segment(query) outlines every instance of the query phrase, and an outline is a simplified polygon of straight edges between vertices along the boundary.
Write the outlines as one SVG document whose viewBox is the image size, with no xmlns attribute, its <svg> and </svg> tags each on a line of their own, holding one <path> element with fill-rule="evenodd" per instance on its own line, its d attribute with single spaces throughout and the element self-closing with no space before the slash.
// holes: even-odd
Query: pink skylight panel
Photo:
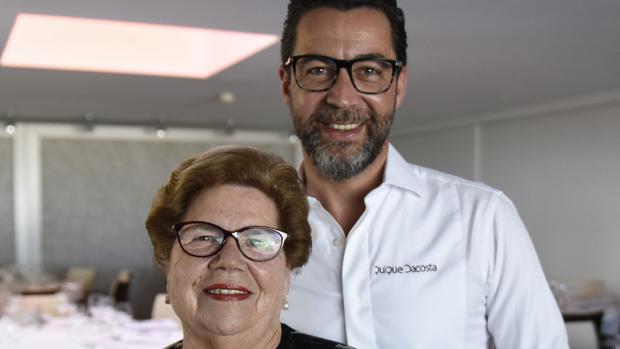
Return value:
<svg viewBox="0 0 620 349">
<path fill-rule="evenodd" d="M 8 67 L 131 74 L 206 79 L 276 43 L 278 39 L 276 35 L 163 25 L 82 18 L 53 16 L 23 13 L 18 15 L 0 60 L 0 65 Z"/>
</svg>

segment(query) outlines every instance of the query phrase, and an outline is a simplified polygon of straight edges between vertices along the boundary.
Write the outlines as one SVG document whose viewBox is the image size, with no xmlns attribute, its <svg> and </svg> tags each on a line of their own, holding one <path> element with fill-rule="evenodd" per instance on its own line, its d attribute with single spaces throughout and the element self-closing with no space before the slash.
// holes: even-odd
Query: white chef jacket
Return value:
<svg viewBox="0 0 620 349">
<path fill-rule="evenodd" d="M 309 197 L 313 245 L 309 263 L 293 274 L 288 300 L 290 309 L 282 312 L 282 321 L 299 331 L 346 343 L 359 349 L 487 348 L 493 341 L 498 349 L 533 348 L 568 348 L 565 326 L 556 303 L 551 293 L 531 240 L 511 201 L 501 192 L 484 185 L 407 163 L 395 149 L 390 145 L 382 184 L 365 196 L 366 209 L 347 236 L 331 214 L 313 197 Z"/>
</svg>

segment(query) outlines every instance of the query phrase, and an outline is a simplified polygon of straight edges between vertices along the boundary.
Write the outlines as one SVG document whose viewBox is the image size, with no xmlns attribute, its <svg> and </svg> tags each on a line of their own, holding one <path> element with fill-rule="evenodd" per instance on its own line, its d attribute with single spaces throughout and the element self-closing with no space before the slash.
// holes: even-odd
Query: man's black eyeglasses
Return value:
<svg viewBox="0 0 620 349">
<path fill-rule="evenodd" d="M 394 79 L 400 71 L 403 65 L 401 61 L 382 58 L 363 57 L 350 60 L 341 60 L 319 55 L 299 55 L 297 56 L 290 56 L 284 64 L 284 67 L 292 66 L 293 73 L 296 82 L 299 87 L 305 90 L 316 92 L 325 91 L 329 90 L 336 82 L 340 69 L 345 68 L 351 80 L 353 85 L 358 92 L 369 94 L 378 94 L 386 92 L 390 87 Z"/>
</svg>

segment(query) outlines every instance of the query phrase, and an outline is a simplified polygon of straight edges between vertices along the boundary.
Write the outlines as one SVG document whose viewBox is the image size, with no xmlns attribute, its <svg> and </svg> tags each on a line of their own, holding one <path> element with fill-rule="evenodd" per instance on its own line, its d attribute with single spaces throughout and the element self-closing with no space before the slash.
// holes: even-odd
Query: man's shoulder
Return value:
<svg viewBox="0 0 620 349">
<path fill-rule="evenodd" d="M 423 185 L 428 191 L 435 192 L 445 190 L 454 190 L 461 194 L 474 194 L 486 196 L 491 196 L 502 195 L 501 191 L 483 182 L 468 179 L 434 169 L 411 163 L 407 163 L 410 175 L 415 176 L 417 181 Z"/>
<path fill-rule="evenodd" d="M 414 173 L 416 173 L 420 178 L 429 182 L 429 184 L 442 185 L 452 185 L 461 188 L 469 188 L 489 192 L 498 192 L 498 190 L 485 183 L 478 181 L 468 179 L 444 172 L 419 165 L 408 163 Z"/>
<path fill-rule="evenodd" d="M 395 185 L 418 193 L 423 197 L 425 193 L 441 193 L 447 191 L 456 191 L 460 193 L 466 193 L 482 195 L 496 195 L 502 192 L 482 182 L 467 179 L 451 174 L 409 162 L 391 145 L 384 181 L 388 184 Z"/>
</svg>

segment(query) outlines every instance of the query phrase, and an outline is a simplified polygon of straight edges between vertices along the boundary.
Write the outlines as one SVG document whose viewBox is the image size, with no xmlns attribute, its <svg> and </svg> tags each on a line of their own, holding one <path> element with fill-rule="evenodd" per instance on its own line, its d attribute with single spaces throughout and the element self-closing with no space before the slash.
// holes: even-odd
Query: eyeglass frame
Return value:
<svg viewBox="0 0 620 349">
<path fill-rule="evenodd" d="M 194 257 L 210 257 L 219 253 L 226 243 L 228 237 L 232 237 L 234 239 L 240 253 L 246 258 L 252 261 L 259 262 L 266 262 L 275 259 L 281 252 L 283 250 L 284 244 L 289 235 L 283 231 L 267 226 L 248 226 L 240 228 L 235 231 L 230 231 L 210 222 L 202 221 L 187 221 L 183 222 L 177 223 L 170 228 L 176 233 L 177 240 L 182 250 L 187 254 Z M 213 226 L 222 231 L 224 235 L 222 242 L 214 252 L 207 255 L 196 255 L 186 250 L 181 241 L 181 229 L 185 226 L 191 224 L 204 224 Z M 254 228 L 267 229 L 278 233 L 282 239 L 278 250 L 275 255 L 267 259 L 261 260 L 257 260 L 250 257 L 245 254 L 240 246 L 238 235 L 242 232 Z"/>
<path fill-rule="evenodd" d="M 285 68 L 292 66 L 292 74 L 298 87 L 304 90 L 312 92 L 322 92 L 327 91 L 333 87 L 338 78 L 339 72 L 341 68 L 345 68 L 352 84 L 356 91 L 365 94 L 381 94 L 390 89 L 394 81 L 394 77 L 399 75 L 401 70 L 404 66 L 403 62 L 397 59 L 396 60 L 380 57 L 367 56 L 355 58 L 351 60 L 343 60 L 321 55 L 308 54 L 306 55 L 295 55 L 289 56 L 283 65 Z M 356 84 L 352 74 L 352 65 L 360 61 L 365 61 L 367 60 L 373 60 L 386 62 L 392 64 L 392 72 L 389 84 L 387 86 L 384 90 L 377 92 L 364 92 L 359 89 Z M 336 63 L 336 73 L 328 87 L 323 89 L 310 89 L 302 87 L 296 76 L 296 62 L 302 58 L 313 58 L 330 61 Z"/>
</svg>

